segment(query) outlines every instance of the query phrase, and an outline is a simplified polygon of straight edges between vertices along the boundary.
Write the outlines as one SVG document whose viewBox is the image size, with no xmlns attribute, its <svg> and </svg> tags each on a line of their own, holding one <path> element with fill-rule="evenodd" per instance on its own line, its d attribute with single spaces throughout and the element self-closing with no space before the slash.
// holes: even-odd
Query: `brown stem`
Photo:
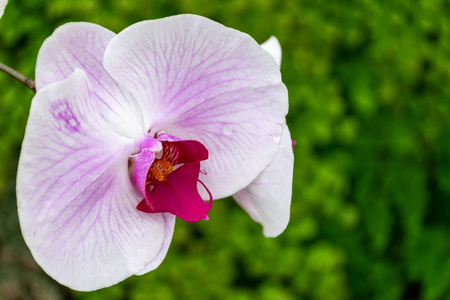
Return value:
<svg viewBox="0 0 450 300">
<path fill-rule="evenodd" d="M 35 83 L 35 81 L 31 79 L 30 79 L 13 69 L 0 62 L 0 70 L 4 72 L 12 77 L 26 85 L 26 86 L 34 92 L 36 92 Z"/>
</svg>

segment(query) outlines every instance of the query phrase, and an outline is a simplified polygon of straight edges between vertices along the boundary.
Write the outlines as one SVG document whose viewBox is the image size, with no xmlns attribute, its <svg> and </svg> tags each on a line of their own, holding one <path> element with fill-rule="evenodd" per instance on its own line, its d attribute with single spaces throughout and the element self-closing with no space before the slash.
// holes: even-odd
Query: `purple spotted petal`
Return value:
<svg viewBox="0 0 450 300">
<path fill-rule="evenodd" d="M 41 88 L 33 99 L 18 168 L 17 185 L 18 210 L 23 236 L 35 259 L 46 272 L 60 283 L 77 290 L 93 290 L 112 285 L 134 274 L 154 268 L 162 261 L 173 233 L 174 216 L 167 214 L 147 214 L 137 211 L 135 207 L 142 197 L 129 180 L 127 162 L 130 154 L 136 153 L 139 147 L 135 141 L 124 137 L 108 127 L 100 113 L 99 104 L 83 71 L 75 70 L 74 74 L 61 81 Z"/>
<path fill-rule="evenodd" d="M 285 125 L 282 137 L 280 149 L 274 159 L 266 169 L 246 188 L 233 196 L 237 203 L 239 203 L 243 209 L 247 211 L 254 220 L 262 224 L 264 235 L 268 237 L 275 237 L 282 233 L 286 227 L 289 221 L 293 174 L 293 159 L 292 142 L 288 128 Z"/>
<path fill-rule="evenodd" d="M 39 52 L 36 67 L 36 79 L 37 91 L 49 84 L 63 80 L 72 74 L 76 68 L 83 70 L 88 77 L 93 91 L 93 98 L 99 102 L 99 114 L 109 122 L 115 131 L 125 136 L 132 138 L 139 136 L 144 132 L 141 112 L 132 95 L 118 83 L 113 80 L 103 67 L 103 56 L 107 45 L 116 34 L 96 24 L 81 23 L 68 23 L 56 29 L 54 33 L 44 42 Z"/>
<path fill-rule="evenodd" d="M 281 47 L 277 38 L 273 36 L 271 36 L 267 41 L 262 44 L 261 43 L 261 47 L 269 53 L 274 58 L 277 63 L 277 64 L 280 68 L 282 55 Z"/>
<path fill-rule="evenodd" d="M 184 140 L 196 140 L 204 144 L 209 151 L 209 159 L 200 164 L 209 175 L 200 174 L 200 178 L 210 190 L 215 198 L 221 198 L 237 192 L 252 182 L 274 157 L 279 147 L 279 141 L 288 107 L 287 90 L 282 82 L 278 66 L 272 56 L 246 34 L 229 28 L 200 16 L 188 15 L 181 15 L 157 20 L 140 22 L 127 28 L 112 39 L 105 52 L 104 61 L 105 68 L 113 77 L 130 91 L 142 107 L 145 129 L 154 133 L 162 131 Z"/>
<path fill-rule="evenodd" d="M 5 6 L 6 8 L 7 0 L 0 0 L 0 18 L 1 18 L 4 12 Z"/>
</svg>

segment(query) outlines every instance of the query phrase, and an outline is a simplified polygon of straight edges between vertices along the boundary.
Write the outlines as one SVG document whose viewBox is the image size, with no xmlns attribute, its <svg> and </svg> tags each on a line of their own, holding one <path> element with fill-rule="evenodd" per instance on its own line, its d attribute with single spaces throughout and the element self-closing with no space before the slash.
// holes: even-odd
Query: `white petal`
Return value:
<svg viewBox="0 0 450 300">
<path fill-rule="evenodd" d="M 137 275 L 143 275 L 157 268 L 165 258 L 171 242 L 175 224 L 175 217 L 168 213 L 167 214 L 163 214 L 165 222 L 165 231 L 166 235 L 164 239 L 160 250 L 153 260 L 148 263 L 144 268 L 134 274 Z"/>
<path fill-rule="evenodd" d="M 266 169 L 247 187 L 233 196 L 237 203 L 257 222 L 262 223 L 264 235 L 268 237 L 275 237 L 282 233 L 285 229 L 289 221 L 292 192 L 293 170 L 293 160 L 292 141 L 290 136 L 289 129 L 285 125 L 280 148 L 274 159 Z"/>
<path fill-rule="evenodd" d="M 1 18 L 4 12 L 5 6 L 6 8 L 7 0 L 0 0 L 0 18 Z"/>
<path fill-rule="evenodd" d="M 82 70 L 77 70 L 64 81 L 48 85 L 39 90 L 33 100 L 18 167 L 17 186 L 18 211 L 23 236 L 36 261 L 49 275 L 62 284 L 74 289 L 88 291 L 112 285 L 140 271 L 150 265 L 154 268 L 162 261 L 172 236 L 174 217 L 167 214 L 147 214 L 137 211 L 135 207 L 142 199 L 130 180 L 128 174 L 128 156 L 137 150 L 136 141 L 125 138 L 107 127 L 98 112 L 98 104 L 89 85 L 87 77 Z"/>
<path fill-rule="evenodd" d="M 287 91 L 281 80 L 279 69 L 273 58 L 248 35 L 199 16 L 189 15 L 181 15 L 157 20 L 140 22 L 127 28 L 112 39 L 105 52 L 104 64 L 109 73 L 131 91 L 142 107 L 146 129 L 151 129 L 152 133 L 163 131 L 184 140 L 191 139 L 199 141 L 207 147 L 211 157 L 202 163 L 202 167 L 209 175 L 199 175 L 216 199 L 228 196 L 247 186 L 268 165 L 277 151 L 288 106 Z"/>
<path fill-rule="evenodd" d="M 267 41 L 262 44 L 261 45 L 262 48 L 268 52 L 274 58 L 280 68 L 281 64 L 282 53 L 280 44 L 278 40 L 275 36 L 271 36 Z"/>
<path fill-rule="evenodd" d="M 102 105 L 99 105 L 102 117 L 110 122 L 113 129 L 120 134 L 129 137 L 136 137 L 142 134 L 143 130 L 142 116 L 138 105 L 131 94 L 118 83 L 113 80 L 103 67 L 103 56 L 107 45 L 116 34 L 96 24 L 80 22 L 78 23 L 68 23 L 56 29 L 54 33 L 43 43 L 38 55 L 36 67 L 36 84 L 38 90 L 49 84 L 63 80 L 72 74 L 76 68 L 83 70 L 88 77 L 93 90 L 94 98 Z"/>
</svg>

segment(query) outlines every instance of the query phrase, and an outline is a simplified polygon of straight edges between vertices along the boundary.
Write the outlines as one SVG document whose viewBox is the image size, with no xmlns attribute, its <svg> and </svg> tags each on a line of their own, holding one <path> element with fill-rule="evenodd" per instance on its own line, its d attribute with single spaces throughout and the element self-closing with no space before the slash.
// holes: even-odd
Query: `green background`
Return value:
<svg viewBox="0 0 450 300">
<path fill-rule="evenodd" d="M 290 226 L 276 239 L 264 238 L 258 225 L 230 199 L 215 202 L 208 221 L 191 224 L 178 220 L 172 244 L 166 259 L 157 270 L 140 277 L 132 277 L 113 287 L 90 293 L 73 292 L 52 281 L 34 262 L 22 239 L 16 212 L 15 177 L 21 142 L 33 93 L 6 75 L 0 73 L 0 299 L 130 299 L 327 299 L 450 299 L 450 86 L 450 0 L 394 1 L 261 0 L 251 1 L 238 0 L 222 1 L 200 0 L 157 1 L 131 0 L 10 0 L 0 24 L 0 60 L 32 78 L 39 46 L 59 25 L 71 21 L 94 22 L 117 32 L 138 21 L 182 13 L 199 14 L 249 34 L 261 43 L 271 35 L 277 36 L 283 48 L 282 75 L 290 96 L 290 110 L 287 121 L 296 142 L 293 195 Z"/>
</svg>

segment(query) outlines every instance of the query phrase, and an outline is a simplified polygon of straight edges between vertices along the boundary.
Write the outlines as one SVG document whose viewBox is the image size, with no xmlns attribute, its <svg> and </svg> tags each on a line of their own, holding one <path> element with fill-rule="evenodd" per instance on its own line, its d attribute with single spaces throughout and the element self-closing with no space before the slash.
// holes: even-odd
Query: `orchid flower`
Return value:
<svg viewBox="0 0 450 300">
<path fill-rule="evenodd" d="M 144 274 L 158 267 L 166 255 L 172 237 L 176 216 L 191 223 L 207 218 L 213 200 L 234 195 L 235 199 L 255 220 L 263 225 L 265 236 L 276 236 L 284 230 L 289 220 L 293 164 L 291 141 L 285 118 L 288 108 L 287 90 L 281 79 L 279 67 L 282 52 L 274 37 L 261 47 L 248 35 L 200 16 L 180 15 L 137 23 L 116 34 L 100 26 L 89 23 L 71 23 L 61 26 L 43 44 L 38 55 L 36 69 L 36 94 L 32 102 L 19 162 L 17 180 L 18 211 L 23 236 L 38 264 L 55 280 L 73 289 L 87 291 L 112 285 L 132 275 Z"/>
<path fill-rule="evenodd" d="M 5 6 L 6 8 L 7 0 L 0 0 L 0 18 L 1 18 L 4 12 Z"/>
</svg>

